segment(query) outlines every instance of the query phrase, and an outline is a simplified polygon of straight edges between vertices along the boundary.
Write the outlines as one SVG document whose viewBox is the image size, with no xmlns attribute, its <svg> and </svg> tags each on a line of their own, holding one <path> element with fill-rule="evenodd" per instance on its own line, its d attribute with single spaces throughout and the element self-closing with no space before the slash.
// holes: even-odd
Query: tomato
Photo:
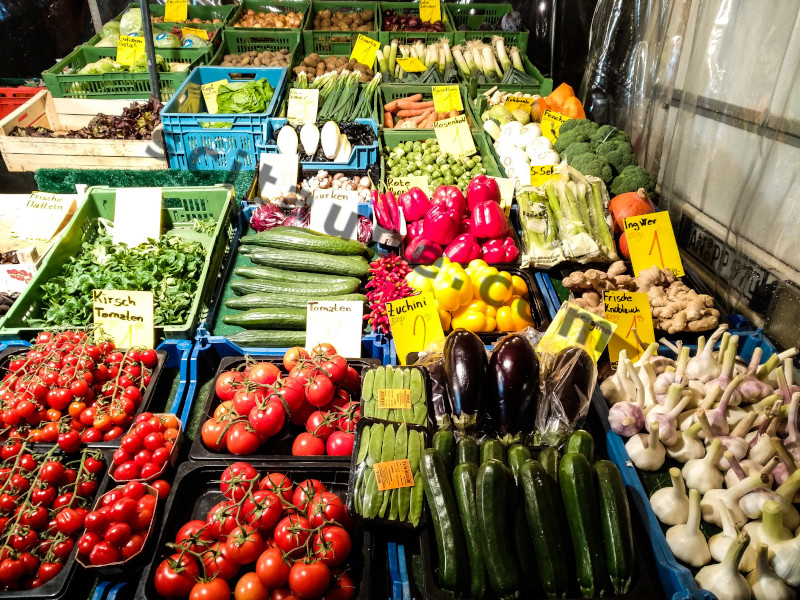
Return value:
<svg viewBox="0 0 800 600">
<path fill-rule="evenodd" d="M 141 498 L 137 504 L 137 509 L 136 513 L 130 522 L 132 529 L 137 530 L 144 530 L 148 528 L 153 517 L 156 501 L 155 497 L 147 495 Z"/>
<path fill-rule="evenodd" d="M 221 578 L 216 578 L 207 582 L 200 581 L 194 584 L 189 594 L 189 600 L 229 600 L 231 592 L 230 586 L 226 580 Z"/>
<path fill-rule="evenodd" d="M 265 408 L 254 407 L 249 413 L 248 418 L 250 424 L 261 438 L 265 439 L 275 435 L 280 432 L 284 425 L 286 417 L 286 411 L 281 401 L 276 399 L 271 399 L 267 404 Z"/>
<path fill-rule="evenodd" d="M 93 547 L 89 555 L 89 562 L 93 565 L 103 565 L 119 561 L 120 554 L 118 550 L 106 541 L 101 541 Z"/>
<path fill-rule="evenodd" d="M 130 482 L 125 485 L 122 491 L 123 497 L 130 498 L 137 501 L 146 494 L 146 489 L 143 483 L 136 481 L 138 482 Z"/>
<path fill-rule="evenodd" d="M 140 474 L 141 478 L 147 480 L 160 475 L 164 468 L 163 466 L 153 462 L 148 462 L 142 466 Z"/>
<path fill-rule="evenodd" d="M 78 496 L 87 497 L 94 495 L 97 490 L 99 486 L 99 482 L 95 479 L 86 479 L 88 480 L 79 481 L 76 488 Z"/>
<path fill-rule="evenodd" d="M 307 432 L 303 432 L 298 435 L 293 442 L 292 447 L 292 454 L 295 456 L 321 456 L 325 454 L 325 443 L 319 438 Z"/>
<path fill-rule="evenodd" d="M 236 390 L 244 381 L 244 378 L 242 374 L 236 371 L 226 371 L 219 376 L 215 383 L 215 392 L 218 397 L 223 400 L 232 400 Z"/>
<path fill-rule="evenodd" d="M 37 571 L 37 578 L 44 583 L 51 580 L 60 573 L 64 566 L 64 563 L 52 562 L 41 563 Z"/>
<path fill-rule="evenodd" d="M 307 377 L 305 381 L 295 377 L 290 377 L 282 380 L 282 384 L 275 397 L 279 400 L 283 400 L 286 404 L 287 412 L 291 414 L 298 410 L 302 406 L 305 401 L 305 389 L 304 387 Z M 270 399 L 274 396 L 269 396 Z"/>
<path fill-rule="evenodd" d="M 142 449 L 135 455 L 134 460 L 137 465 L 142 466 L 146 464 L 151 461 L 152 457 L 152 453 L 146 449 Z"/>
<path fill-rule="evenodd" d="M 245 526 L 238 527 L 231 531 L 222 547 L 222 551 L 228 558 L 241 565 L 247 564 L 256 561 L 263 549 L 263 540 L 259 532 L 254 527 L 245 525 Z"/>
<path fill-rule="evenodd" d="M 338 526 L 325 526 L 319 532 L 315 533 L 313 540 L 313 552 L 317 559 L 329 566 L 336 566 L 342 563 L 348 557 L 351 550 L 351 541 L 350 536 L 346 530 Z"/>
<path fill-rule="evenodd" d="M 131 498 L 123 497 L 113 504 L 109 517 L 112 522 L 122 522 L 129 523 L 137 511 L 137 502 Z"/>
<path fill-rule="evenodd" d="M 259 485 L 259 489 L 272 491 L 274 493 L 280 498 L 287 502 L 291 502 L 293 491 L 293 485 L 290 479 L 285 474 L 274 472 L 276 473 L 270 473 L 264 477 Z"/>
<path fill-rule="evenodd" d="M 151 368 L 155 367 L 158 361 L 158 356 L 155 350 L 151 348 L 152 349 L 147 349 L 141 352 L 141 361 L 146 368 Z"/>
<path fill-rule="evenodd" d="M 229 499 L 237 502 L 242 500 L 249 490 L 253 489 L 258 485 L 259 477 L 257 471 L 249 463 L 240 461 L 232 464 L 224 470 L 220 480 L 220 489 L 224 496 Z"/>
<path fill-rule="evenodd" d="M 354 438 L 354 434 L 343 431 L 335 431 L 329 438 L 326 443 L 326 451 L 329 456 L 349 456 L 353 453 Z"/>
<path fill-rule="evenodd" d="M 84 463 L 84 467 L 88 472 L 96 475 L 102 472 L 105 468 L 105 462 L 92 456 L 87 456 Z"/>
<path fill-rule="evenodd" d="M 321 411 L 314 411 L 309 417 L 306 422 L 306 428 L 309 433 L 325 441 L 327 440 L 334 431 L 333 427 L 331 425 L 332 421 L 331 418 Z"/>
<path fill-rule="evenodd" d="M 105 514 L 99 511 L 92 511 L 85 516 L 84 525 L 89 532 L 93 532 L 103 536 L 109 525 L 109 519 Z"/>
<path fill-rule="evenodd" d="M 84 519 L 75 509 L 69 508 L 64 508 L 57 514 L 56 519 L 59 531 L 68 535 L 71 535 L 75 533 L 83 527 Z"/>
<path fill-rule="evenodd" d="M 161 446 L 152 451 L 151 461 L 155 463 L 160 466 L 164 465 L 169 461 L 171 452 L 166 446 Z"/>
<path fill-rule="evenodd" d="M 70 385 L 70 391 L 74 397 L 81 398 L 86 395 L 89 389 L 89 384 L 85 380 L 81 379 L 75 379 Z"/>
<path fill-rule="evenodd" d="M 55 510 L 68 505 L 72 501 L 73 495 L 72 491 L 59 496 L 52 501 L 51 509 Z"/>
<path fill-rule="evenodd" d="M 352 367 L 348 366 L 348 367 L 342 382 L 341 382 L 347 390 L 354 394 L 358 394 L 360 390 L 361 382 L 360 376 L 358 372 Z"/>
<path fill-rule="evenodd" d="M 56 498 L 57 492 L 54 486 L 47 485 L 44 487 L 36 487 L 31 491 L 30 500 L 33 505 L 39 506 L 59 508 L 53 505 Z"/>
<path fill-rule="evenodd" d="M 200 549 L 199 541 L 213 541 L 213 539 L 205 529 L 206 522 L 202 520 L 196 519 L 186 523 L 181 527 L 176 535 L 175 540 L 176 544 L 185 546 L 190 549 L 196 552 Z"/>
<path fill-rule="evenodd" d="M 17 559 L 5 558 L 0 563 L 0 581 L 7 585 L 15 583 L 24 576 L 25 570 L 25 566 L 23 562 Z"/>
<path fill-rule="evenodd" d="M 302 555 L 305 549 L 304 547 L 311 534 L 309 530 L 310 524 L 306 518 L 299 514 L 293 514 L 285 517 L 276 525 L 273 536 L 276 546 L 289 556 L 297 557 Z"/>
<path fill-rule="evenodd" d="M 242 576 L 239 580 L 235 588 L 234 595 L 234 600 L 268 600 L 270 595 L 269 589 L 262 584 L 256 573 L 250 572 Z"/>
<path fill-rule="evenodd" d="M 94 427 L 91 427 L 85 430 L 84 430 L 80 437 L 81 441 L 84 443 L 90 443 L 103 441 L 103 433 L 101 430 Z"/>
<path fill-rule="evenodd" d="M 43 530 L 46 526 L 49 520 L 48 512 L 46 506 L 36 506 L 28 509 L 22 516 L 23 524 L 26 524 L 33 529 L 37 531 Z"/>
<path fill-rule="evenodd" d="M 234 529 L 239 525 L 237 520 L 239 509 L 235 503 L 226 500 L 217 504 L 209 510 L 206 518 L 209 534 L 215 538 L 222 540 Z"/>
<path fill-rule="evenodd" d="M 149 484 L 156 489 L 159 500 L 165 500 L 169 495 L 171 491 L 171 486 L 167 481 L 159 479 Z"/>
<path fill-rule="evenodd" d="M 200 575 L 200 567 L 194 558 L 190 555 L 173 554 L 169 558 L 162 560 L 155 572 L 154 581 L 156 592 L 161 596 L 168 599 L 177 599 L 187 596 L 193 588 L 195 581 Z"/>
<path fill-rule="evenodd" d="M 222 420 L 225 416 L 229 415 L 233 415 L 233 400 L 227 400 L 219 404 L 215 409 L 213 416 L 215 419 Z"/>
<path fill-rule="evenodd" d="M 53 546 L 52 550 L 54 557 L 60 560 L 66 560 L 69 556 L 73 549 L 75 544 L 72 538 L 67 538 Z"/>
<path fill-rule="evenodd" d="M 272 547 L 265 550 L 259 557 L 256 563 L 256 574 L 263 585 L 270 589 L 275 589 L 287 585 L 291 568 L 291 564 L 288 560 L 284 559 L 280 549 L 276 547 Z"/>
<path fill-rule="evenodd" d="M 327 374 L 334 383 L 338 383 L 345 377 L 348 367 L 347 361 L 344 357 L 337 355 L 333 356 L 321 365 L 322 370 Z"/>
<path fill-rule="evenodd" d="M 141 534 L 133 534 L 121 548 L 121 555 L 123 559 L 128 559 L 139 553 L 144 545 L 145 539 Z"/>
<path fill-rule="evenodd" d="M 143 443 L 145 448 L 151 452 L 153 452 L 163 446 L 166 440 L 161 432 L 154 432 L 149 434 L 144 438 Z"/>
<path fill-rule="evenodd" d="M 313 348 L 311 352 L 311 357 L 324 356 L 332 356 L 336 355 L 336 351 L 333 345 L 329 343 L 320 343 Z"/>
<path fill-rule="evenodd" d="M 114 478 L 120 481 L 128 481 L 139 478 L 141 473 L 141 468 L 135 461 L 129 460 L 116 467 L 118 468 L 114 472 Z"/>
<path fill-rule="evenodd" d="M 54 422 L 45 424 L 42 428 L 40 438 L 42 442 L 51 443 L 56 442 L 59 434 L 58 424 Z"/>
<path fill-rule="evenodd" d="M 294 491 L 292 498 L 292 504 L 300 509 L 300 510 L 305 511 L 309 502 L 318 495 L 327 491 L 326 487 L 319 480 L 313 479 L 307 479 L 298 484 Z"/>
<path fill-rule="evenodd" d="M 31 529 L 23 527 L 16 529 L 17 533 L 12 534 L 9 541 L 14 550 L 18 552 L 26 552 L 32 549 L 39 540 L 37 532 Z"/>
<path fill-rule="evenodd" d="M 308 503 L 307 507 L 308 517 L 312 527 L 318 527 L 326 522 L 334 522 L 340 525 L 345 525 L 349 523 L 350 519 L 343 501 L 335 494 L 328 492 L 324 492 L 317 495 Z"/>
<path fill-rule="evenodd" d="M 131 456 L 124 448 L 120 448 L 116 450 L 112 456 L 112 462 L 115 466 L 119 466 L 131 460 Z"/>
<path fill-rule="evenodd" d="M 323 374 L 318 374 L 310 382 L 305 393 L 306 399 L 311 405 L 319 407 L 327 404 L 333 399 L 334 391 L 334 384 L 328 376 Z"/>
<path fill-rule="evenodd" d="M 58 446 L 65 452 L 70 453 L 75 453 L 80 449 L 81 439 L 80 434 L 74 430 L 69 431 L 58 435 L 57 442 Z"/>
<path fill-rule="evenodd" d="M 120 449 L 125 450 L 128 454 L 133 455 L 135 454 L 143 448 L 142 440 L 134 434 L 126 434 L 121 438 L 120 443 Z"/>
<path fill-rule="evenodd" d="M 116 549 L 120 549 L 129 541 L 132 531 L 131 526 L 126 523 L 116 523 L 109 526 L 104 535 L 104 540 Z"/>
<path fill-rule="evenodd" d="M 289 579 L 289 585 L 292 591 L 301 598 L 316 598 L 322 595 L 328 587 L 331 580 L 331 575 L 328 566 L 319 561 L 308 563 L 301 561 L 294 564 L 291 569 Z"/>
<path fill-rule="evenodd" d="M 283 587 L 272 591 L 270 598 L 270 600 L 298 600 L 298 597 L 294 595 L 291 590 L 287 587 Z"/>
<path fill-rule="evenodd" d="M 281 517 L 283 507 L 280 498 L 273 492 L 266 490 L 259 490 L 252 493 L 252 496 L 244 501 L 241 511 L 247 524 L 252 526 L 263 532 L 269 532 L 275 525 Z"/>
<path fill-rule="evenodd" d="M 215 575 L 224 579 L 229 580 L 236 576 L 240 569 L 240 565 L 224 555 L 220 542 L 216 542 L 207 550 L 203 552 L 202 557 L 205 570 L 208 577 Z"/>
<path fill-rule="evenodd" d="M 350 575 L 345 572 L 341 572 L 334 575 L 329 588 L 324 595 L 323 600 L 353 600 L 356 595 L 356 587 Z"/>
<path fill-rule="evenodd" d="M 245 377 L 251 382 L 262 385 L 272 385 L 281 375 L 280 369 L 274 364 L 267 362 L 259 362 L 250 367 L 245 373 Z"/>
<path fill-rule="evenodd" d="M 285 354 L 283 358 L 283 364 L 287 371 L 291 371 L 298 363 L 309 358 L 308 352 L 302 347 L 297 346 L 289 349 Z"/>
<path fill-rule="evenodd" d="M 234 424 L 228 432 L 226 443 L 227 450 L 232 454 L 239 455 L 246 455 L 253 454 L 257 451 L 261 444 L 261 440 L 254 430 L 248 422 L 239 421 Z"/>
<path fill-rule="evenodd" d="M 205 446 L 211 450 L 219 452 L 225 449 L 227 444 L 227 437 L 229 433 L 225 431 L 227 425 L 215 419 L 208 419 L 203 425 L 201 432 L 202 440 Z"/>
</svg>

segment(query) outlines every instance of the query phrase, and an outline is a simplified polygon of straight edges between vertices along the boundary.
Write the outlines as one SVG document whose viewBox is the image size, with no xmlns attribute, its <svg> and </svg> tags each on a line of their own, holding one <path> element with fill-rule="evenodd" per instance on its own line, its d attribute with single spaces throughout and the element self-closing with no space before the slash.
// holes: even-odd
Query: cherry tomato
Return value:
<svg viewBox="0 0 800 600">
<path fill-rule="evenodd" d="M 89 562 L 93 565 L 103 565 L 119 561 L 120 554 L 118 550 L 106 541 L 102 541 L 94 546 L 89 555 Z"/>
<path fill-rule="evenodd" d="M 132 530 L 130 525 L 126 523 L 116 523 L 110 526 L 109 526 L 104 535 L 104 540 L 117 549 L 121 549 L 129 540 L 131 536 Z M 315 554 L 317 551 L 315 546 L 315 548 Z"/>
<path fill-rule="evenodd" d="M 56 516 L 56 523 L 57 521 L 59 531 L 68 535 L 71 535 L 75 533 L 83 527 L 84 519 L 74 508 L 63 508 Z"/>
<path fill-rule="evenodd" d="M 109 520 L 105 513 L 98 511 L 92 511 L 85 516 L 84 525 L 88 531 L 100 535 L 104 535 L 109 525 Z"/>
<path fill-rule="evenodd" d="M 114 478 L 120 481 L 128 481 L 139 478 L 141 473 L 141 467 L 134 461 L 129 460 L 118 466 L 114 473 Z"/>
<path fill-rule="evenodd" d="M 63 464 L 58 461 L 51 460 L 46 462 L 42 465 L 39 473 L 39 477 L 41 480 L 53 485 L 56 485 L 64 474 L 65 468 Z"/>
<path fill-rule="evenodd" d="M 171 486 L 167 481 L 159 479 L 149 484 L 156 489 L 159 500 L 165 500 L 169 495 L 171 491 Z"/>
<path fill-rule="evenodd" d="M 111 521 L 128 523 L 136 513 L 137 507 L 137 501 L 127 497 L 124 497 L 115 502 L 111 509 L 111 513 L 109 516 Z"/>
<path fill-rule="evenodd" d="M 123 559 L 127 559 L 139 553 L 144 545 L 145 539 L 141 534 L 133 534 L 122 547 L 120 552 Z"/>
</svg>

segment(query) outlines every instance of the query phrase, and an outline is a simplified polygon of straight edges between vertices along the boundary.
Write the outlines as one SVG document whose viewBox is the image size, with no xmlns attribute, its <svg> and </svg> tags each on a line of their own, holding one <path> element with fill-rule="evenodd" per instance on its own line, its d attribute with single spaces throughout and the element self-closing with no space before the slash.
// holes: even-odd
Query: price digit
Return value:
<svg viewBox="0 0 800 600">
<path fill-rule="evenodd" d="M 416 336 L 417 334 L 417 324 L 421 322 L 422 324 L 423 335 L 422 348 L 424 348 L 427 341 L 427 325 L 423 316 L 418 314 L 415 319 L 414 326 L 413 324 L 412 334 Z"/>
<path fill-rule="evenodd" d="M 659 268 L 664 268 L 664 261 L 660 243 L 657 229 L 654 233 L 653 240 L 648 255 L 653 255 L 653 250 L 656 246 L 658 250 L 659 262 Z"/>
</svg>

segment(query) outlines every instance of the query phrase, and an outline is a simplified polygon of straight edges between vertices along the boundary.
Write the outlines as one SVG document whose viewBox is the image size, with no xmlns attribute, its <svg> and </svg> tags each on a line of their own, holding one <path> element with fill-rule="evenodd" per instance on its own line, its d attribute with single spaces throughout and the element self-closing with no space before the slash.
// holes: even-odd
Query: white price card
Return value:
<svg viewBox="0 0 800 600">
<path fill-rule="evenodd" d="M 335 347 L 339 355 L 349 358 L 357 358 L 361 356 L 361 340 L 363 325 L 363 302 L 357 301 L 309 301 L 307 305 L 306 348 L 312 348 L 321 343 L 330 343 Z"/>
<path fill-rule="evenodd" d="M 118 188 L 116 192 L 113 240 L 115 244 L 124 243 L 132 247 L 138 246 L 150 239 L 158 239 L 161 234 L 162 188 Z"/>
</svg>

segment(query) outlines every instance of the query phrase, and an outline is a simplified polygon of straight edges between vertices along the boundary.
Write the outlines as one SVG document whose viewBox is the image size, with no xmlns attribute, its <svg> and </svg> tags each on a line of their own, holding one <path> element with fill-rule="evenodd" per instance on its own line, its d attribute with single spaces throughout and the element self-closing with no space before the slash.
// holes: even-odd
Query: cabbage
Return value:
<svg viewBox="0 0 800 600">
<path fill-rule="evenodd" d="M 207 47 L 211 44 L 209 41 L 205 40 L 198 36 L 193 34 L 188 34 L 183 37 L 183 41 L 182 46 L 185 48 L 192 48 Z"/>
<path fill-rule="evenodd" d="M 117 47 L 119 42 L 119 36 L 114 36 L 104 37 L 96 43 L 95 47 Z"/>
<path fill-rule="evenodd" d="M 273 95 L 273 90 L 266 79 L 258 79 L 253 81 L 224 83 L 219 87 L 217 98 L 218 111 L 223 114 L 240 113 L 262 113 L 266 112 Z"/>
<path fill-rule="evenodd" d="M 170 32 L 161 32 L 154 35 L 154 46 L 157 48 L 180 48 L 181 46 L 180 38 L 176 35 Z"/>
<path fill-rule="evenodd" d="M 143 32 L 143 28 L 141 10 L 138 8 L 129 8 L 123 15 L 119 23 L 119 30 L 121 35 L 129 35 L 137 33 L 142 34 Z"/>
<path fill-rule="evenodd" d="M 110 21 L 103 25 L 99 33 L 103 39 L 104 38 L 116 36 L 118 38 L 120 34 L 120 23 L 117 21 Z"/>
<path fill-rule="evenodd" d="M 109 58 L 102 58 L 97 61 L 88 64 L 78 71 L 78 75 L 94 75 L 103 74 L 109 72 L 116 72 L 125 71 L 126 67 Z"/>
</svg>

